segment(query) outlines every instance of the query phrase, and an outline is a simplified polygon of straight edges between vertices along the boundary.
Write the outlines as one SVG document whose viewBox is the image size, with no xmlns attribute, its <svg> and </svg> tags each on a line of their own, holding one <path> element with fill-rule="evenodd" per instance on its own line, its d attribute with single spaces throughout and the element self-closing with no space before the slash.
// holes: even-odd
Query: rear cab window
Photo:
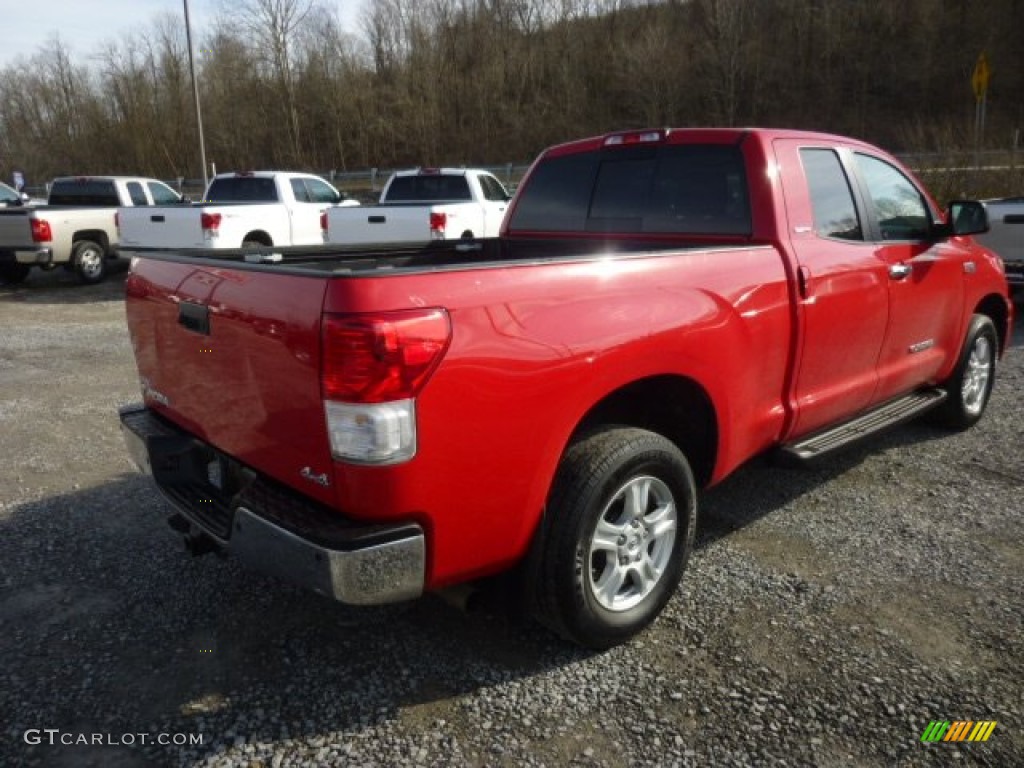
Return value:
<svg viewBox="0 0 1024 768">
<path fill-rule="evenodd" d="M 121 203 L 114 181 L 108 180 L 83 178 L 75 179 L 56 180 L 51 189 L 48 199 L 49 205 L 87 206 L 106 207 L 119 207 Z"/>
<path fill-rule="evenodd" d="M 537 164 L 509 222 L 509 231 L 543 233 L 595 232 L 629 234 L 642 233 L 749 236 L 752 228 L 744 160 L 738 144 L 661 144 L 622 147 L 618 146 L 548 158 Z"/>
<path fill-rule="evenodd" d="M 397 176 L 392 179 L 385 197 L 386 202 L 468 201 L 472 199 L 468 181 L 464 175 L 418 174 L 420 175 Z"/>
<path fill-rule="evenodd" d="M 206 202 L 278 202 L 278 194 L 274 178 L 247 176 L 217 178 L 212 181 L 205 197 Z"/>
</svg>

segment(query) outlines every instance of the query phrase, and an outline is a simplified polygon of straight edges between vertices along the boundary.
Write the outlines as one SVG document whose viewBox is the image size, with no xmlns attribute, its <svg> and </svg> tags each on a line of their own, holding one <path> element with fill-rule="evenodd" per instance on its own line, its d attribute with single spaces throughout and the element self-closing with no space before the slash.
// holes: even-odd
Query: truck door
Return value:
<svg viewBox="0 0 1024 768">
<path fill-rule="evenodd" d="M 482 206 L 484 220 L 480 237 L 497 237 L 510 197 L 502 184 L 495 178 L 487 174 L 481 174 L 478 178 L 482 193 L 484 202 Z"/>
<path fill-rule="evenodd" d="M 860 187 L 851 182 L 849 153 L 826 144 L 819 145 L 796 139 L 781 139 L 774 142 L 780 177 L 783 186 L 789 239 L 797 267 L 796 296 L 798 339 L 790 401 L 795 414 L 789 437 L 807 434 L 865 409 L 873 400 L 877 382 L 876 364 L 885 336 L 889 313 L 888 265 L 866 236 Z"/>
<path fill-rule="evenodd" d="M 338 203 L 341 197 L 331 186 L 317 178 L 306 177 L 304 178 L 292 178 L 290 182 L 295 201 L 289 212 L 291 223 L 292 245 L 322 244 L 323 239 L 319 215 L 329 207 Z"/>
<path fill-rule="evenodd" d="M 941 367 L 959 352 L 965 271 L 969 270 L 967 250 L 955 239 L 937 239 L 932 236 L 933 223 L 941 220 L 929 200 L 902 170 L 886 160 L 858 150 L 852 156 L 867 205 L 867 230 L 876 258 L 884 264 L 888 276 L 889 318 L 877 365 L 879 383 L 873 400 L 882 402 L 934 381 Z"/>
</svg>

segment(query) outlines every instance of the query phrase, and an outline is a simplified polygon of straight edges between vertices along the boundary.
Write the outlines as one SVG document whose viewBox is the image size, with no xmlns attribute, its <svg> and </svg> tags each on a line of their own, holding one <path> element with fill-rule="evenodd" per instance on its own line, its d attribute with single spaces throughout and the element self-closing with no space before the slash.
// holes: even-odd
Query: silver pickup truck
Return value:
<svg viewBox="0 0 1024 768">
<path fill-rule="evenodd" d="M 136 177 L 85 176 L 57 178 L 52 184 L 46 205 L 0 209 L 0 283 L 19 283 L 26 279 L 33 265 L 47 270 L 63 265 L 75 271 L 84 283 L 97 283 L 105 277 L 109 261 L 117 256 L 118 238 L 115 215 L 119 207 L 151 205 L 182 202 L 181 195 L 158 180 Z"/>
<path fill-rule="evenodd" d="M 1018 296 L 1024 296 L 1024 196 L 983 201 L 989 216 L 990 229 L 987 233 L 977 236 L 978 240 L 1001 256 L 1005 264 L 1007 280 Z"/>
</svg>

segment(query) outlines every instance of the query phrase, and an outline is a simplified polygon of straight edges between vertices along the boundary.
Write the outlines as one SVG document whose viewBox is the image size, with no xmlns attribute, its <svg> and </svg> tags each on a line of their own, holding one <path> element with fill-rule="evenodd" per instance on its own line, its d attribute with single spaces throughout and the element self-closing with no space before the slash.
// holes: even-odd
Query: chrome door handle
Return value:
<svg viewBox="0 0 1024 768">
<path fill-rule="evenodd" d="M 893 279 L 898 280 L 902 280 L 911 275 L 913 270 L 912 266 L 905 264 L 898 264 L 890 266 L 889 270 L 889 276 Z"/>
</svg>

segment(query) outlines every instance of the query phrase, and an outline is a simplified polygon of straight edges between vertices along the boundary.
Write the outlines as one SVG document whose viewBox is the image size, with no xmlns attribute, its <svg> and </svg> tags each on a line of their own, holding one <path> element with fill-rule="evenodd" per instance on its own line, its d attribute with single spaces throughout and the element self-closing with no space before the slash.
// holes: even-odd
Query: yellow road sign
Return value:
<svg viewBox="0 0 1024 768">
<path fill-rule="evenodd" d="M 971 83 L 977 100 L 980 102 L 986 95 L 991 74 L 991 70 L 987 61 L 986 55 L 983 51 L 979 56 L 971 78 Z"/>
</svg>

